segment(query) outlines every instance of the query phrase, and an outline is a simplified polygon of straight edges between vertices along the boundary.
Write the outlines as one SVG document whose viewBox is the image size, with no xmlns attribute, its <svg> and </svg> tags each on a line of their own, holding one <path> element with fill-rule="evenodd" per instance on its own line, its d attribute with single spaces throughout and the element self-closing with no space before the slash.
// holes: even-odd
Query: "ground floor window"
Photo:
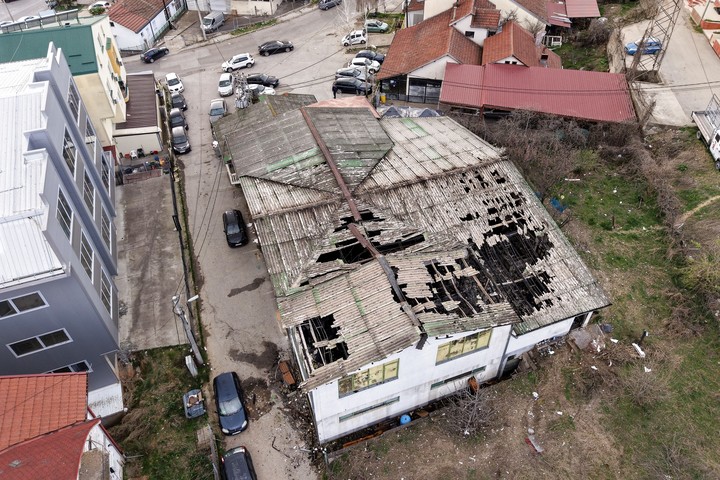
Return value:
<svg viewBox="0 0 720 480">
<path fill-rule="evenodd" d="M 430 388 L 435 389 L 447 384 L 463 378 L 465 378 L 476 375 L 478 373 L 484 372 L 487 367 L 484 366 L 450 377 L 439 381 L 432 384 Z"/>
</svg>

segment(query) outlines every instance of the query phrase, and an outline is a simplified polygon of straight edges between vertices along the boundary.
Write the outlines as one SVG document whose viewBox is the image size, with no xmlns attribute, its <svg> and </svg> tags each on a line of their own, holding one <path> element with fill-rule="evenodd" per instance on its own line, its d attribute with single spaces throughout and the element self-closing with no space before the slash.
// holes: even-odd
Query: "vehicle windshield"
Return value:
<svg viewBox="0 0 720 480">
<path fill-rule="evenodd" d="M 173 126 L 177 126 L 182 124 L 183 123 L 183 119 L 181 116 L 177 115 L 172 117 L 171 118 L 171 125 Z"/>
<path fill-rule="evenodd" d="M 212 23 L 212 19 L 204 18 L 203 20 L 203 24 L 206 25 L 210 25 Z"/>
<path fill-rule="evenodd" d="M 178 78 L 171 78 L 167 80 L 168 85 L 169 85 L 173 86 L 179 84 L 180 82 Z"/>
<path fill-rule="evenodd" d="M 219 414 L 222 416 L 227 416 L 235 414 L 241 410 L 242 405 L 238 397 L 232 399 L 219 402 Z"/>
<path fill-rule="evenodd" d="M 221 87 L 225 87 L 230 86 L 232 82 L 231 81 L 230 79 L 222 79 L 224 80 L 220 80 L 219 85 Z"/>
<path fill-rule="evenodd" d="M 187 138 L 185 134 L 181 134 L 173 135 L 173 139 L 172 140 L 174 144 L 182 144 L 187 143 Z"/>
<path fill-rule="evenodd" d="M 215 107 L 217 108 L 212 108 L 210 111 L 210 115 L 223 115 L 224 113 L 224 108 L 220 107 Z"/>
</svg>

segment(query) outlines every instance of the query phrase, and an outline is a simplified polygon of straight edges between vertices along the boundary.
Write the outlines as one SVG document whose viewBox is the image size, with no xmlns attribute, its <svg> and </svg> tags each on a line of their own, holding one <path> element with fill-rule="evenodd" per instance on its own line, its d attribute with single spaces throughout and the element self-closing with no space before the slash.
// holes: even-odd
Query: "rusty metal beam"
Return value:
<svg viewBox="0 0 720 480">
<path fill-rule="evenodd" d="M 300 110 L 311 132 L 336 180 L 347 202 L 355 221 L 359 222 L 361 218 L 359 211 L 353 198 L 339 170 L 336 165 L 328 148 L 311 119 L 305 107 Z"/>
</svg>

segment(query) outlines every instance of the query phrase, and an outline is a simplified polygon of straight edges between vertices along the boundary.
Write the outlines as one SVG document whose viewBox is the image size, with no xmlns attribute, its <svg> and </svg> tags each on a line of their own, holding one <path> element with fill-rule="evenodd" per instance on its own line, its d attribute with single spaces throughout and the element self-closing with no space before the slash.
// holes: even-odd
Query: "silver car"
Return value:
<svg viewBox="0 0 720 480">
<path fill-rule="evenodd" d="M 221 98 L 217 98 L 212 100 L 210 105 L 209 114 L 210 120 L 210 124 L 212 124 L 216 121 L 224 116 L 227 112 L 227 106 L 225 100 Z"/>
</svg>

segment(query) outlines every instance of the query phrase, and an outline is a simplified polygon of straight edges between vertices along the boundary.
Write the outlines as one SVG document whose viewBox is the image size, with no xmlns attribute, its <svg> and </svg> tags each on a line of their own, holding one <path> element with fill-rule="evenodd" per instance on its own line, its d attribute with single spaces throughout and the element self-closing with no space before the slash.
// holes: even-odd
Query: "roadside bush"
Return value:
<svg viewBox="0 0 720 480">
<path fill-rule="evenodd" d="M 488 388 L 480 388 L 473 392 L 470 388 L 466 388 L 453 395 L 447 400 L 446 415 L 449 429 L 452 434 L 466 437 L 470 436 L 474 436 L 483 431 L 492 424 L 495 419 L 497 411 L 495 404 L 495 397 L 492 390 Z"/>
</svg>

